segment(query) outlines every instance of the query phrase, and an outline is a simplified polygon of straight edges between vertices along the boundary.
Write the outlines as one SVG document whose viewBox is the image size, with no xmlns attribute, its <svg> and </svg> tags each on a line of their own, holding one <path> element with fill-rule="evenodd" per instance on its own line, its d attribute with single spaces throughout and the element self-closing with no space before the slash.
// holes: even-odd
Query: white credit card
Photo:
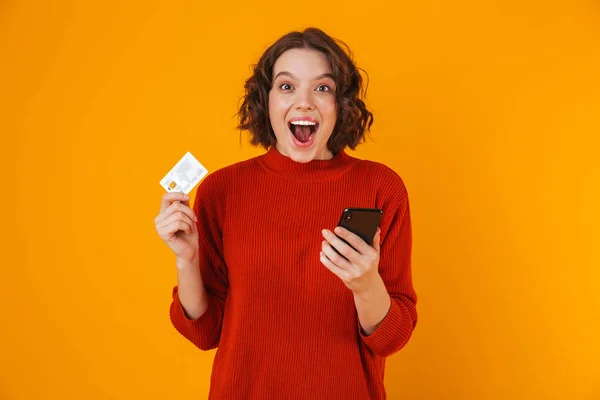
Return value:
<svg viewBox="0 0 600 400">
<path fill-rule="evenodd" d="M 200 181 L 208 172 L 206 168 L 188 151 L 165 176 L 160 182 L 160 185 L 168 192 L 182 192 L 187 195 Z"/>
</svg>

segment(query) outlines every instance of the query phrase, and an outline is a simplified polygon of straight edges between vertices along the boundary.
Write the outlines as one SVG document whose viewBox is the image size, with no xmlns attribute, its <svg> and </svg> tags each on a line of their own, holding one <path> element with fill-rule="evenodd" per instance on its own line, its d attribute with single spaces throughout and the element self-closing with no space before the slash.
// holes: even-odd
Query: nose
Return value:
<svg viewBox="0 0 600 400">
<path fill-rule="evenodd" d="M 314 110 L 315 106 L 314 101 L 312 94 L 312 90 L 307 89 L 305 90 L 298 90 L 297 93 L 298 95 L 296 103 L 296 109 L 299 111 L 310 111 Z"/>
</svg>

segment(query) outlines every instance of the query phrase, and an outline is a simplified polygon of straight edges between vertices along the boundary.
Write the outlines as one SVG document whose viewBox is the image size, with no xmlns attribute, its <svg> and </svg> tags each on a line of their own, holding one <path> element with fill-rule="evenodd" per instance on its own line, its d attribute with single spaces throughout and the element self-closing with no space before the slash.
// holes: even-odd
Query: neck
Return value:
<svg viewBox="0 0 600 400">
<path fill-rule="evenodd" d="M 317 153 L 313 159 L 314 160 L 331 160 L 334 156 L 334 155 L 328 148 L 324 148 L 321 152 Z M 280 146 L 278 141 L 276 145 L 277 150 L 283 155 L 291 158 L 289 154 L 285 151 L 285 149 Z M 311 161 L 313 160 L 308 160 Z"/>
<path fill-rule="evenodd" d="M 281 153 L 276 147 L 272 147 L 263 155 L 259 157 L 259 160 L 266 169 L 282 178 L 291 180 L 304 181 L 321 181 L 333 179 L 346 173 L 357 163 L 358 159 L 350 156 L 343 150 L 337 154 L 330 154 L 330 158 L 326 159 L 314 159 L 304 163 L 294 161 L 289 157 Z"/>
</svg>

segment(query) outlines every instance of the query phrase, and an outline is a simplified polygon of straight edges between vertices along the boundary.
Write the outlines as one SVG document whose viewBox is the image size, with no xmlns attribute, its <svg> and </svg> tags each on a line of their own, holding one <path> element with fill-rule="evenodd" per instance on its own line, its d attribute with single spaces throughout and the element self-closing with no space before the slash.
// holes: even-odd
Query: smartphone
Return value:
<svg viewBox="0 0 600 400">
<path fill-rule="evenodd" d="M 363 239 L 367 244 L 372 245 L 373 240 L 382 217 L 383 210 L 375 208 L 346 208 L 342 213 L 338 225 L 354 233 Z M 346 244 L 350 245 L 348 242 L 341 238 Z"/>
</svg>

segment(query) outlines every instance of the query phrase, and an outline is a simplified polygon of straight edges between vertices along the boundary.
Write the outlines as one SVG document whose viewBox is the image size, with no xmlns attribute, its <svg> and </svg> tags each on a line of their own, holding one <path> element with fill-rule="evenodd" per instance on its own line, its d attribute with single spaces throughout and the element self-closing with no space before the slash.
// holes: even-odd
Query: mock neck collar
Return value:
<svg viewBox="0 0 600 400">
<path fill-rule="evenodd" d="M 276 174 L 283 178 L 300 181 L 321 181 L 333 179 L 349 171 L 355 164 L 359 160 L 347 154 L 344 150 L 339 153 L 329 160 L 313 160 L 306 163 L 297 162 L 279 152 L 274 145 L 264 154 L 258 157 L 259 162 L 268 170 L 272 173 Z"/>
</svg>

